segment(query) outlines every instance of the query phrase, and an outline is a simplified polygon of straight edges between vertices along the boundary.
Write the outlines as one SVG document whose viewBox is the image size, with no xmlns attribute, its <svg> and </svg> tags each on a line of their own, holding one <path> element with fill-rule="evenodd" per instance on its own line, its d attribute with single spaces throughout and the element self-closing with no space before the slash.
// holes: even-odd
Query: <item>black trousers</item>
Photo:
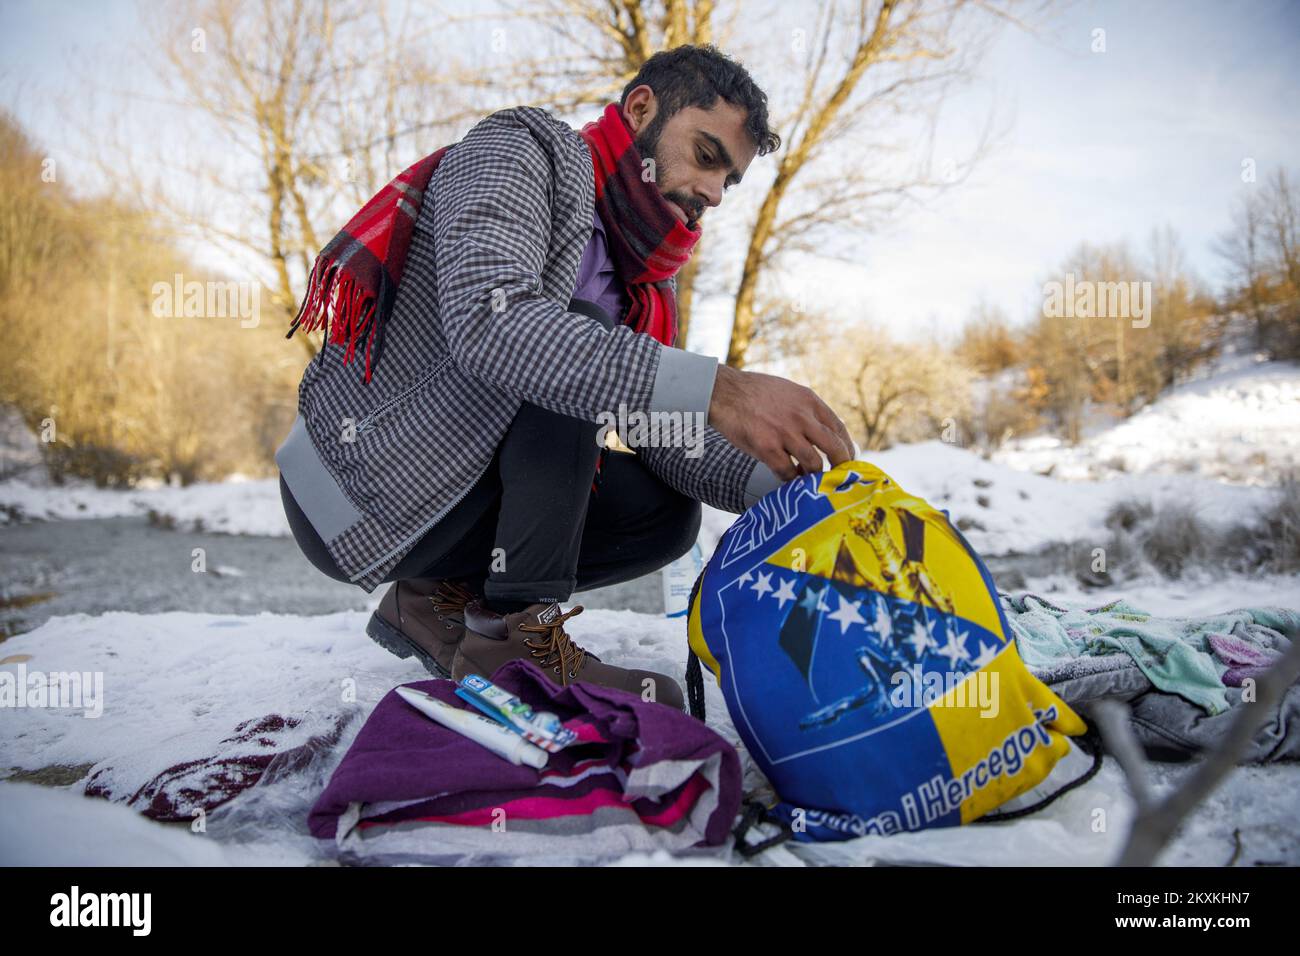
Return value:
<svg viewBox="0 0 1300 956">
<path fill-rule="evenodd" d="M 522 404 L 487 470 L 465 497 L 421 538 L 384 579 L 390 581 L 418 578 L 449 578 L 468 581 L 490 600 L 565 602 L 575 592 L 631 580 L 659 569 L 688 552 L 697 539 L 701 521 L 701 504 L 672 489 L 646 468 L 639 455 L 614 451 L 605 452 L 598 477 L 595 466 L 601 450 L 595 439 L 601 426 L 526 403 Z M 282 499 L 293 534 L 307 558 L 324 573 L 342 582 L 346 580 L 281 477 Z M 567 308 L 612 325 L 612 318 L 596 304 L 574 299 Z"/>
</svg>

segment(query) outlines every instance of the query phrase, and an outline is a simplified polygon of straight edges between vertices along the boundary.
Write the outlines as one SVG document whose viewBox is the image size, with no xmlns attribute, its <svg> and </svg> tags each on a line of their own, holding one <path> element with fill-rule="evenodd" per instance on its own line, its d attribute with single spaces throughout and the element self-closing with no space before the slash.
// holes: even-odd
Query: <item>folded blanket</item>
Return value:
<svg viewBox="0 0 1300 956">
<path fill-rule="evenodd" d="M 1231 664 L 1259 664 L 1261 660 L 1220 659 L 1227 643 L 1210 641 L 1213 636 L 1236 638 L 1232 645 L 1240 655 L 1246 647 L 1261 652 L 1284 650 L 1300 631 L 1300 613 L 1280 608 L 1245 609 L 1201 618 L 1159 618 L 1120 599 L 1090 610 L 1062 608 L 1034 594 L 1004 595 L 1009 606 L 1008 619 L 1024 662 L 1031 670 L 1050 671 L 1068 666 L 1073 659 L 1121 654 L 1129 656 L 1157 689 L 1183 697 L 1213 715 L 1229 710 L 1224 678 Z"/>
<path fill-rule="evenodd" d="M 308 816 L 312 835 L 334 841 L 342 860 L 360 863 L 476 863 L 613 859 L 635 850 L 707 851 L 725 843 L 741 802 L 741 766 L 735 749 L 713 730 L 686 714 L 628 693 L 585 682 L 561 688 L 549 681 L 533 662 L 510 661 L 491 678 L 537 711 L 553 712 L 569 725 L 586 724 L 583 741 L 551 755 L 543 770 L 513 764 L 418 712 L 392 690 L 378 703 Z M 472 709 L 456 695 L 453 681 L 430 680 L 408 684 L 460 709 Z"/>
<path fill-rule="evenodd" d="M 1197 619 L 1158 618 L 1121 600 L 1090 609 L 1064 608 L 1032 593 L 1001 594 L 1018 650 L 1030 671 L 1073 708 L 1086 710 L 1088 704 L 1102 698 L 1126 700 L 1131 710 L 1130 726 L 1152 760 L 1185 760 L 1220 744 L 1243 704 L 1242 680 L 1259 676 L 1300 634 L 1300 612 L 1276 607 L 1249 608 Z M 1265 717 L 1240 759 L 1241 764 L 1300 759 L 1300 685 L 1288 687 L 1277 707 Z"/>
</svg>

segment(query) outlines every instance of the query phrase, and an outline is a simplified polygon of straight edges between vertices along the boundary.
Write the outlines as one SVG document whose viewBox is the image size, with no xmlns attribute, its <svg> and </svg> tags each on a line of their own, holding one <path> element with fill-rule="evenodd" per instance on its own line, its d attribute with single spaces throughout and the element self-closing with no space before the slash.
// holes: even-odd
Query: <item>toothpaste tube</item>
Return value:
<svg viewBox="0 0 1300 956">
<path fill-rule="evenodd" d="M 571 731 L 563 731 L 559 739 L 545 736 L 534 728 L 528 721 L 540 718 L 549 725 L 552 721 L 558 725 L 558 717 L 552 714 L 545 713 L 537 715 L 528 714 L 521 718 L 517 717 L 517 722 L 481 699 L 462 689 L 455 693 L 499 723 L 502 727 L 550 753 L 557 752 L 575 737 L 570 738 Z"/>
<path fill-rule="evenodd" d="M 577 738 L 576 734 L 563 726 L 558 716 L 548 712 L 535 713 L 531 707 L 507 691 L 476 675 L 469 675 L 463 679 L 456 693 L 485 713 L 509 727 L 526 739 L 549 752 L 555 752 L 573 743 Z"/>
<path fill-rule="evenodd" d="M 511 729 L 473 713 L 452 707 L 424 692 L 412 688 L 400 686 L 395 689 L 401 697 L 424 714 L 444 726 L 480 744 L 515 765 L 526 765 L 539 770 L 548 762 L 548 753 L 525 740 Z"/>
</svg>

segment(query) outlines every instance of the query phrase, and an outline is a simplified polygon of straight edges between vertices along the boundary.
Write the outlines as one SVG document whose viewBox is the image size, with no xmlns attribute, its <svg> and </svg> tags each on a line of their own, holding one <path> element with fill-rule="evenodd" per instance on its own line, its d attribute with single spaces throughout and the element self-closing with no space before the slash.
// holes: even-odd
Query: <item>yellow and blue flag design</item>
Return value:
<svg viewBox="0 0 1300 956">
<path fill-rule="evenodd" d="M 773 812 L 788 823 L 799 840 L 826 840 L 968 823 L 1040 783 L 1070 747 L 1065 737 L 1083 734 L 1087 726 L 1063 701 L 1028 671 L 1020 659 L 991 577 L 980 558 L 942 512 L 899 488 L 886 474 L 864 461 L 849 461 L 827 472 L 792 479 L 754 504 L 724 534 L 697 583 L 688 618 L 690 647 L 717 678 L 735 725 L 750 752 L 781 798 Z"/>
</svg>

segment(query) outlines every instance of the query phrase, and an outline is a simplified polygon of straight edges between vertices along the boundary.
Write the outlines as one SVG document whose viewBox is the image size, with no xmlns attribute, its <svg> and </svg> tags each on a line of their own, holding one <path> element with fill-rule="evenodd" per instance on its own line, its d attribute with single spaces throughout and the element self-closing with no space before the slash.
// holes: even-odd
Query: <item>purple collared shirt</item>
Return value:
<svg viewBox="0 0 1300 956">
<path fill-rule="evenodd" d="M 593 231 L 582 255 L 573 297 L 595 302 L 614 317 L 616 323 L 621 323 L 630 302 L 623 283 L 619 280 L 608 250 L 606 231 L 597 209 L 594 214 Z M 680 408 L 707 416 L 718 365 L 716 357 L 707 373 L 673 376 L 671 389 Z M 765 463 L 758 461 L 746 485 L 746 507 L 779 486 L 782 482 Z"/>
<path fill-rule="evenodd" d="M 630 303 L 608 251 L 605 229 L 598 210 L 594 214 L 593 232 L 584 250 L 579 266 L 574 298 L 595 302 L 614 318 L 616 323 L 621 323 L 626 310 Z"/>
</svg>

